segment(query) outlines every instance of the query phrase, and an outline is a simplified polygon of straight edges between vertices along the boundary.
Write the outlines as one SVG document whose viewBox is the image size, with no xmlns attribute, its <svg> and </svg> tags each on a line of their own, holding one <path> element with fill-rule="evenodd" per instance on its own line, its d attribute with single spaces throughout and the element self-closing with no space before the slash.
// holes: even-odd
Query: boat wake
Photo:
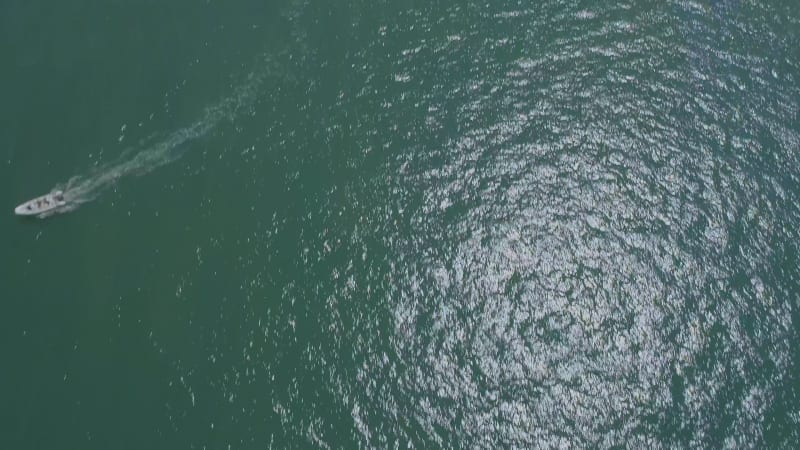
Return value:
<svg viewBox="0 0 800 450">
<path fill-rule="evenodd" d="M 259 73 L 250 74 L 245 82 L 235 90 L 233 94 L 212 107 L 206 108 L 202 117 L 194 123 L 171 133 L 159 139 L 150 139 L 136 147 L 124 151 L 118 159 L 93 168 L 89 173 L 72 177 L 67 182 L 56 185 L 50 192 L 62 191 L 65 205 L 49 210 L 36 217 L 42 218 L 73 211 L 82 205 L 95 199 L 121 179 L 133 175 L 139 176 L 179 159 L 186 150 L 186 144 L 205 136 L 225 120 L 231 120 L 254 103 L 257 98 L 266 75 L 266 70 Z"/>
</svg>

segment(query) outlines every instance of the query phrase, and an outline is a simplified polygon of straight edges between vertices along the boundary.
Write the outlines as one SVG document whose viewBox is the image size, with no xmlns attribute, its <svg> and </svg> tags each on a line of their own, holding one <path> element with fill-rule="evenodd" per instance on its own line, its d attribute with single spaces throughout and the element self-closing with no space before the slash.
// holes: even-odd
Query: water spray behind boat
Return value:
<svg viewBox="0 0 800 450">
<path fill-rule="evenodd" d="M 94 200 L 122 178 L 134 175 L 143 175 L 180 158 L 186 150 L 186 143 L 205 137 L 223 121 L 232 120 L 243 111 L 251 107 L 258 97 L 265 79 L 275 67 L 268 64 L 259 71 L 250 74 L 244 83 L 237 88 L 232 95 L 212 106 L 205 109 L 202 117 L 192 124 L 158 139 L 147 140 L 138 146 L 124 151 L 118 159 L 95 167 L 85 174 L 74 176 L 64 183 L 60 183 L 52 188 L 51 192 L 22 204 L 14 211 L 19 215 L 34 215 L 40 218 L 73 211 L 83 204 Z M 38 200 L 53 196 L 59 190 L 63 196 L 63 201 L 56 206 L 45 208 L 39 213 L 20 212 L 20 208 Z"/>
</svg>

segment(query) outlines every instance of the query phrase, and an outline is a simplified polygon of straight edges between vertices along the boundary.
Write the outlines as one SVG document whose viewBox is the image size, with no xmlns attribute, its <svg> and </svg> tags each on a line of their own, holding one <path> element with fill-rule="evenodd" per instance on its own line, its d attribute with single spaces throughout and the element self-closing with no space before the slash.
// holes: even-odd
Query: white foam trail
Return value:
<svg viewBox="0 0 800 450">
<path fill-rule="evenodd" d="M 122 178 L 133 175 L 142 175 L 178 159 L 185 152 L 184 144 L 205 136 L 225 120 L 232 120 L 240 111 L 251 106 L 257 98 L 261 86 L 266 74 L 250 74 L 245 83 L 237 88 L 233 95 L 206 109 L 202 118 L 190 125 L 178 130 L 155 142 L 125 151 L 118 159 L 95 168 L 89 174 L 74 176 L 69 180 L 54 187 L 53 191 L 62 190 L 67 203 L 62 207 L 37 216 L 42 218 L 75 210 L 81 205 L 95 199 Z"/>
</svg>

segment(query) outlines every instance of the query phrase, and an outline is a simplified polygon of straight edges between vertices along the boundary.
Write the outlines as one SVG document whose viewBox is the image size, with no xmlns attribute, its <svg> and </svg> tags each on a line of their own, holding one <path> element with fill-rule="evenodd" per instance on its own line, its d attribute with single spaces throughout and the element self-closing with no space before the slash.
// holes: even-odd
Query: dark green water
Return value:
<svg viewBox="0 0 800 450">
<path fill-rule="evenodd" d="M 634 2 L 365 2 L 71 1 L 7 0 L 0 3 L 0 204 L 6 212 L 0 224 L 0 449 L 504 448 L 572 448 L 795 447 L 800 445 L 799 259 L 800 215 L 800 4 L 794 1 Z M 77 209 L 45 219 L 23 220 L 11 214 L 16 203 L 63 185 Z"/>
</svg>

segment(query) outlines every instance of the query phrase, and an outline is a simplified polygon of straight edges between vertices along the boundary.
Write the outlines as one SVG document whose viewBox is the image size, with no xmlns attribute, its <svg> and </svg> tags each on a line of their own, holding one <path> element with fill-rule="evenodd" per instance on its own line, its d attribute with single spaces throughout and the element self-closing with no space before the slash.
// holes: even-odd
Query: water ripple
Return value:
<svg viewBox="0 0 800 450">
<path fill-rule="evenodd" d="M 713 8 L 681 2 L 650 9 L 621 4 L 595 11 L 578 8 L 577 2 L 556 2 L 529 10 L 495 7 L 408 14 L 358 57 L 368 60 L 387 49 L 391 88 L 385 90 L 381 73 L 371 73 L 355 102 L 382 105 L 375 122 L 395 127 L 397 139 L 386 143 L 390 186 L 369 185 L 388 194 L 389 207 L 372 210 L 369 217 L 391 258 L 372 264 L 385 278 L 364 280 L 392 314 L 393 333 L 370 337 L 376 326 L 353 332 L 363 346 L 351 350 L 360 367 L 355 378 L 336 378 L 346 392 L 364 391 L 352 414 L 365 443 L 403 441 L 461 447 L 647 446 L 710 445 L 723 435 L 725 445 L 760 445 L 775 413 L 771 409 L 792 378 L 793 300 L 797 276 L 783 261 L 792 261 L 798 214 L 796 208 L 797 84 L 769 68 L 788 51 L 776 34 L 769 44 L 756 38 L 767 12 L 751 6 L 752 21 L 738 14 L 739 2 L 723 2 Z M 388 338 L 394 354 L 371 355 Z"/>
</svg>

